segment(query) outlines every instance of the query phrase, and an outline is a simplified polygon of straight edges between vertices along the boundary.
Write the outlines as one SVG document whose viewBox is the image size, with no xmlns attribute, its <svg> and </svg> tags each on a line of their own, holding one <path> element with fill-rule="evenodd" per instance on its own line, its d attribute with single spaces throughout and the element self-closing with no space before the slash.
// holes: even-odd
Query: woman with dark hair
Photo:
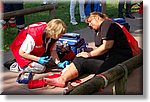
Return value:
<svg viewBox="0 0 150 102">
<path fill-rule="evenodd" d="M 97 12 L 92 12 L 94 13 L 90 13 L 90 16 L 86 18 L 86 24 L 87 22 L 89 26 L 96 31 L 95 38 L 95 44 L 97 47 L 97 48 L 90 52 L 83 52 L 79 53 L 73 61 L 66 69 L 63 74 L 59 77 L 58 78 L 50 79 L 45 78 L 45 82 L 50 85 L 52 85 L 60 87 L 65 87 L 67 81 L 78 77 L 84 74 L 98 74 L 103 72 L 126 60 L 127 60 L 134 56 L 133 55 L 132 48 L 131 48 L 125 33 L 124 32 L 120 26 L 111 20 L 104 14 Z"/>
</svg>

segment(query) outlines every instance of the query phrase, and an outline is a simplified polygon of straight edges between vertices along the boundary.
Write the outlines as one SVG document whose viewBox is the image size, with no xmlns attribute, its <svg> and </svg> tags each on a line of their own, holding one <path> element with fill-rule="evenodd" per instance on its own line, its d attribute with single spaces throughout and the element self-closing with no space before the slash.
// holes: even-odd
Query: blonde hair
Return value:
<svg viewBox="0 0 150 102">
<path fill-rule="evenodd" d="M 61 35 L 66 33 L 67 28 L 65 23 L 60 19 L 52 19 L 52 20 L 48 22 L 46 29 L 45 27 L 46 33 L 46 35 L 52 37 L 56 37 L 57 38 Z"/>
<path fill-rule="evenodd" d="M 107 19 L 108 18 L 107 15 L 100 12 L 91 12 L 89 16 L 87 18 L 86 16 L 85 22 L 88 23 L 89 23 L 88 19 L 91 17 L 95 17 L 98 16 L 104 19 Z"/>
</svg>

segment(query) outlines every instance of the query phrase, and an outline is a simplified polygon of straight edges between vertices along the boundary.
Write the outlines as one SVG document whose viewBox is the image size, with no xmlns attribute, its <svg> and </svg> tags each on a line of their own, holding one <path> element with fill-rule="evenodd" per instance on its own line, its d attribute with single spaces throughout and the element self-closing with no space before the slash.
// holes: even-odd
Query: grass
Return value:
<svg viewBox="0 0 150 102">
<path fill-rule="evenodd" d="M 68 28 L 68 32 L 73 32 L 73 31 L 81 29 L 86 27 L 87 25 L 84 23 L 79 23 L 78 25 L 74 26 L 70 24 L 70 17 L 69 10 L 70 2 L 65 2 L 64 1 L 65 0 L 58 0 L 60 1 L 58 4 L 58 8 L 56 10 L 56 18 L 59 18 L 63 20 L 66 24 Z M 2 32 L 3 36 L 3 41 L 4 41 L 2 45 L 3 51 L 5 52 L 9 50 L 9 46 L 13 40 L 14 40 L 17 35 L 17 28 L 15 27 L 11 27 L 4 29 L 4 31 Z M 41 21 L 49 21 L 50 17 L 49 16 L 49 11 L 44 11 L 46 12 L 42 12 L 26 15 L 25 16 L 25 26 L 26 26 L 33 23 Z M 106 5 L 107 6 L 106 9 L 107 15 L 110 17 L 117 17 L 118 11 L 118 0 L 107 0 Z M 24 8 L 28 8 L 40 6 L 41 4 L 41 2 L 25 2 L 24 4 Z M 79 14 L 79 8 L 77 5 L 76 8 L 75 15 L 78 22 L 80 21 Z M 61 1 L 63 1 L 62 3 Z"/>
</svg>

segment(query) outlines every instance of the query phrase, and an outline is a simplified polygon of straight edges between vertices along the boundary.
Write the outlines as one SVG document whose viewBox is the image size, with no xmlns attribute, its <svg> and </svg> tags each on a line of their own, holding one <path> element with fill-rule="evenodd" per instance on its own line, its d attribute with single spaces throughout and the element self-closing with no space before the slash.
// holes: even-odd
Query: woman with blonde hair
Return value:
<svg viewBox="0 0 150 102">
<path fill-rule="evenodd" d="M 43 65 L 49 61 L 49 59 L 50 55 L 51 57 L 55 62 L 57 64 L 59 63 L 59 59 L 57 54 L 56 51 L 56 42 L 60 36 L 61 37 L 65 32 L 66 34 L 66 28 L 67 28 L 64 22 L 60 19 L 53 19 L 47 23 L 45 22 L 40 22 L 33 24 L 30 25 L 23 29 L 17 36 L 10 46 L 10 50 L 11 50 L 20 69 L 22 69 L 28 72 L 31 71 L 37 73 L 41 73 L 45 71 L 45 66 Z M 12 66 L 10 66 L 10 71 L 11 69 L 13 70 Z M 17 68 L 18 68 L 19 67 L 14 67 Z M 15 69 L 17 70 L 19 69 Z"/>
</svg>

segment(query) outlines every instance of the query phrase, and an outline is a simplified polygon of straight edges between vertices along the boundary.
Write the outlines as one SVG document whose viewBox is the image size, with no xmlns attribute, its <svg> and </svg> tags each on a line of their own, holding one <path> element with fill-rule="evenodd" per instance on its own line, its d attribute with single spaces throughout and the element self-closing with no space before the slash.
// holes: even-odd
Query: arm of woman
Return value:
<svg viewBox="0 0 150 102">
<path fill-rule="evenodd" d="M 38 61 L 38 60 L 40 57 L 35 56 L 30 54 L 30 53 L 33 49 L 35 45 L 35 43 L 32 37 L 32 35 L 31 37 L 28 33 L 26 37 L 26 38 L 22 44 L 19 50 L 19 55 L 27 59 L 34 60 L 34 61 Z"/>
<path fill-rule="evenodd" d="M 98 56 L 101 55 L 102 55 L 108 51 L 110 50 L 108 49 L 111 49 L 114 43 L 114 40 L 103 40 L 103 44 L 101 45 L 97 48 L 89 53 L 87 52 L 82 52 L 77 54 L 76 57 L 80 57 L 80 56 L 85 58 Z"/>
<path fill-rule="evenodd" d="M 60 61 L 58 55 L 56 51 L 56 42 L 52 50 L 51 55 L 56 64 L 58 64 Z"/>
<path fill-rule="evenodd" d="M 35 56 L 25 52 L 21 49 L 19 51 L 19 55 L 27 59 L 34 60 L 34 61 L 38 61 L 40 57 Z"/>
<path fill-rule="evenodd" d="M 93 56 L 91 57 L 102 55 L 109 51 L 113 46 L 114 42 L 114 40 L 103 40 L 103 44 L 99 46 L 99 47 L 94 50 L 90 52 L 90 56 Z"/>
</svg>

